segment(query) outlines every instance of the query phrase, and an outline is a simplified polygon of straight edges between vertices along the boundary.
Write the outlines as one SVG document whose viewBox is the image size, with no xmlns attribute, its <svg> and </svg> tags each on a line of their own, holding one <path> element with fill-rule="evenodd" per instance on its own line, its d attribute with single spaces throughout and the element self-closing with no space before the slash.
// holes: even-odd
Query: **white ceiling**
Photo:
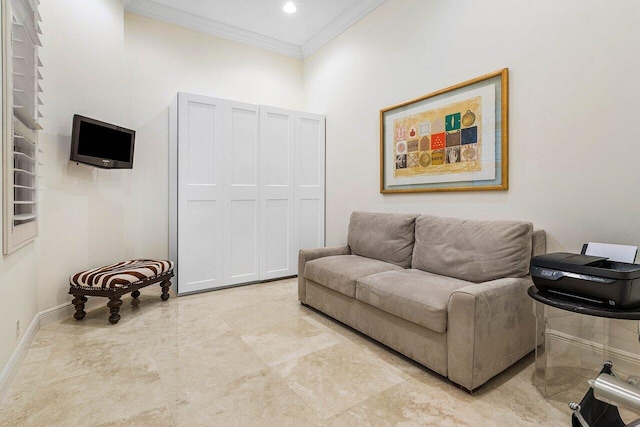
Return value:
<svg viewBox="0 0 640 427">
<path fill-rule="evenodd" d="M 297 12 L 289 15 L 282 10 L 285 0 L 122 0 L 127 11 L 150 17 L 214 35 L 294 57 L 301 58 L 308 56 L 372 11 L 386 0 L 293 0 L 297 7 Z"/>
</svg>

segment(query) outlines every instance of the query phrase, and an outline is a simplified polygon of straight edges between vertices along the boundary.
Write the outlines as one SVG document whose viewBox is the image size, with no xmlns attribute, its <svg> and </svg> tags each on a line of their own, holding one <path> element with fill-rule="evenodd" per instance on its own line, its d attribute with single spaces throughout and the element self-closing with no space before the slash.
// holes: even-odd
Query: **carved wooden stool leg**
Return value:
<svg viewBox="0 0 640 427">
<path fill-rule="evenodd" d="M 160 283 L 160 285 L 162 289 L 162 293 L 161 297 L 162 301 L 167 301 L 170 297 L 169 293 L 169 289 L 171 284 L 170 280 L 165 280 Z"/>
<path fill-rule="evenodd" d="M 131 304 L 135 307 L 136 307 L 140 304 L 140 300 L 138 298 L 140 295 L 140 291 L 138 290 L 136 290 L 131 293 L 132 299 Z"/>
<path fill-rule="evenodd" d="M 111 324 L 115 324 L 119 321 L 121 317 L 119 313 L 120 308 L 123 303 L 119 296 L 110 297 L 110 301 L 107 305 L 110 310 L 110 315 L 108 320 Z"/>
<path fill-rule="evenodd" d="M 74 295 L 72 302 L 75 307 L 75 310 L 74 317 L 76 320 L 80 320 L 84 318 L 86 314 L 84 310 L 85 304 L 87 302 L 87 298 L 83 295 Z"/>
</svg>

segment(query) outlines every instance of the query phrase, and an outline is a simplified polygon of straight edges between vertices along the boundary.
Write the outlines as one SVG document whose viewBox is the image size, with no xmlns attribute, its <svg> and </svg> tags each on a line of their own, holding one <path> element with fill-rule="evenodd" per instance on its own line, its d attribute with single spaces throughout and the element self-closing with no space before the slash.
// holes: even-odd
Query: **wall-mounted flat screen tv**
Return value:
<svg viewBox="0 0 640 427">
<path fill-rule="evenodd" d="M 108 169 L 132 169 L 135 138 L 135 131 L 87 117 L 75 114 L 73 120 L 70 160 Z"/>
</svg>

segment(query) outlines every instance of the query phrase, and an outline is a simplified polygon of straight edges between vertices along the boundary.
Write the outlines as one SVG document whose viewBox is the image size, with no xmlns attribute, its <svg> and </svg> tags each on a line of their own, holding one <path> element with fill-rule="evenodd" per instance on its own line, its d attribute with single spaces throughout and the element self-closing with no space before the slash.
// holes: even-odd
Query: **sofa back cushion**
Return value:
<svg viewBox="0 0 640 427">
<path fill-rule="evenodd" d="M 528 222 L 498 220 L 492 221 L 467 220 L 423 215 L 416 219 L 415 234 L 415 243 L 411 267 L 430 272 L 475 282 L 482 282 L 505 277 L 520 277 L 528 274 L 532 247 L 532 224 Z"/>
<path fill-rule="evenodd" d="M 348 244 L 352 254 L 375 259 L 383 261 L 407 268 L 411 265 L 414 242 L 415 219 L 419 215 L 408 214 L 374 213 L 366 212 L 353 212 L 350 219 L 348 234 Z"/>
</svg>

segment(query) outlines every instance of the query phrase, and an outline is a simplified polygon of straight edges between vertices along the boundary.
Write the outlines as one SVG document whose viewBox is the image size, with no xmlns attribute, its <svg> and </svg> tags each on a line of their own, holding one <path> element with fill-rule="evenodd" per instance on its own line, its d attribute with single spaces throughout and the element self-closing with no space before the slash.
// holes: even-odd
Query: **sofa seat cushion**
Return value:
<svg viewBox="0 0 640 427">
<path fill-rule="evenodd" d="M 398 271 L 390 271 L 364 277 L 356 282 L 356 299 L 406 320 L 423 326 L 435 332 L 444 333 L 447 328 L 447 309 L 450 295 L 456 290 L 469 285 L 473 285 L 473 283 L 466 281 L 413 269 Z"/>
<path fill-rule="evenodd" d="M 402 270 L 402 268 L 396 265 L 377 260 L 354 255 L 339 255 L 320 258 L 307 263 L 304 272 L 304 277 L 331 289 L 353 298 L 356 293 L 356 281 L 361 278 L 374 274 L 394 270 Z"/>
</svg>

